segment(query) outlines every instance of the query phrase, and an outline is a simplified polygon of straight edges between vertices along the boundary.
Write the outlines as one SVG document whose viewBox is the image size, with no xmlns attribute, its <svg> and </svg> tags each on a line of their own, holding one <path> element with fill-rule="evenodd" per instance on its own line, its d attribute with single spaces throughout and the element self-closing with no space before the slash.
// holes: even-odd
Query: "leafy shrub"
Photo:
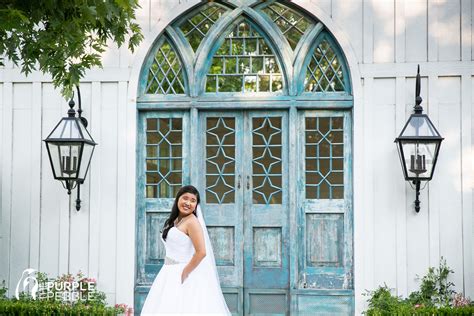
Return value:
<svg viewBox="0 0 474 316">
<path fill-rule="evenodd" d="M 0 300 L 4 300 L 7 299 L 7 295 L 6 294 L 8 290 L 7 286 L 6 288 L 6 284 L 5 280 L 3 280 L 0 287 Z"/>
<path fill-rule="evenodd" d="M 106 299 L 106 294 L 96 289 L 96 280 L 92 278 L 86 278 L 80 271 L 76 275 L 68 274 L 64 274 L 54 279 L 48 278 L 46 273 L 36 272 L 36 281 L 41 285 L 37 294 L 37 299 L 33 299 L 29 293 L 25 292 L 21 292 L 18 299 L 14 298 L 10 299 L 6 296 L 7 290 L 4 280 L 0 287 L 0 315 L 78 315 L 115 315 L 120 314 L 133 315 L 133 308 L 129 307 L 125 304 L 117 304 L 113 307 L 107 306 Z M 74 300 L 70 298 L 74 296 L 82 298 Z M 77 288 L 71 288 L 70 284 L 74 284 Z"/>
<path fill-rule="evenodd" d="M 393 295 L 390 288 L 385 284 L 372 291 L 366 291 L 365 296 L 368 296 L 367 302 L 369 309 L 363 313 L 370 316 L 401 315 L 425 315 L 429 316 L 442 315 L 474 315 L 474 303 L 460 293 L 456 293 L 452 288 L 454 284 L 448 280 L 449 274 L 455 272 L 447 266 L 445 258 L 441 257 L 440 263 L 438 268 L 429 267 L 427 274 L 421 280 L 420 290 L 411 293 L 408 298 L 403 298 Z"/>
</svg>

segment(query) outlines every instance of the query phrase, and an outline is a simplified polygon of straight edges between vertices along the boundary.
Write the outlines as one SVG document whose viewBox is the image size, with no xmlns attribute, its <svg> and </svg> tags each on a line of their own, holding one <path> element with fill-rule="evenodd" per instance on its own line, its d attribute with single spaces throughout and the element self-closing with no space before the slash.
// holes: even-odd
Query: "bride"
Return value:
<svg viewBox="0 0 474 316">
<path fill-rule="evenodd" d="M 170 216 L 165 223 L 163 232 L 161 237 L 166 249 L 166 256 L 163 265 L 151 287 L 141 312 L 142 315 L 184 314 L 231 315 L 223 296 L 220 285 L 213 253 L 207 230 L 199 203 L 200 199 L 199 192 L 195 187 L 189 185 L 183 187 L 178 191 Z"/>
</svg>

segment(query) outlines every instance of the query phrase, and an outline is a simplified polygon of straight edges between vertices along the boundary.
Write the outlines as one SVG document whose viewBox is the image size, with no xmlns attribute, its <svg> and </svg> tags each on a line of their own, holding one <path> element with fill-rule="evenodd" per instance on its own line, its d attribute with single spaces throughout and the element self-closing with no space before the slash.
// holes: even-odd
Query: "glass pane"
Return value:
<svg viewBox="0 0 474 316">
<path fill-rule="evenodd" d="M 184 73 L 182 69 L 182 65 L 180 60 L 174 49 L 166 38 L 165 39 L 157 51 L 154 57 L 153 62 L 149 69 L 146 90 L 146 94 L 185 94 Z"/>
<path fill-rule="evenodd" d="M 308 65 L 305 80 L 305 91 L 310 92 L 332 92 L 345 91 L 346 89 L 344 82 L 342 67 L 340 62 L 333 48 L 332 48 L 327 40 L 323 40 L 315 49 Z"/>
<path fill-rule="evenodd" d="M 271 5 L 263 9 L 263 10 L 275 23 L 284 35 L 288 41 L 293 50 L 295 48 L 304 33 L 308 28 L 312 24 L 310 20 L 304 16 L 288 7 L 280 3 L 275 2 Z"/>
<path fill-rule="evenodd" d="M 417 177 L 424 178 L 431 177 L 433 166 L 435 153 L 437 148 L 437 142 L 428 143 L 408 142 L 404 142 L 402 145 L 405 159 L 405 163 L 407 171 L 409 177 Z"/>
<path fill-rule="evenodd" d="M 215 3 L 210 3 L 204 7 L 200 7 L 190 18 L 180 24 L 179 27 L 180 29 L 188 40 L 193 50 L 196 52 L 200 44 L 211 28 L 216 22 L 228 9 L 222 6 Z"/>
<path fill-rule="evenodd" d="M 211 66 L 208 73 L 206 85 L 206 92 L 281 92 L 283 88 L 282 78 L 277 59 L 263 37 L 247 21 L 243 21 L 232 29 L 212 60 Z"/>
<path fill-rule="evenodd" d="M 219 204 L 234 203 L 235 165 L 235 118 L 231 117 L 210 117 L 206 119 L 206 202 Z"/>
<path fill-rule="evenodd" d="M 182 118 L 160 118 L 158 119 L 147 119 L 147 125 L 146 129 L 151 131 L 147 132 L 146 153 L 146 198 L 173 198 L 175 195 L 175 187 L 182 184 Z"/>
<path fill-rule="evenodd" d="M 254 117 L 252 120 L 252 146 L 253 158 L 252 162 L 253 186 L 253 204 L 282 204 L 282 142 L 281 117 Z"/>
<path fill-rule="evenodd" d="M 344 194 L 344 146 L 343 137 L 344 129 L 342 117 L 309 117 L 305 119 L 305 167 L 306 199 L 342 199 Z"/>
</svg>

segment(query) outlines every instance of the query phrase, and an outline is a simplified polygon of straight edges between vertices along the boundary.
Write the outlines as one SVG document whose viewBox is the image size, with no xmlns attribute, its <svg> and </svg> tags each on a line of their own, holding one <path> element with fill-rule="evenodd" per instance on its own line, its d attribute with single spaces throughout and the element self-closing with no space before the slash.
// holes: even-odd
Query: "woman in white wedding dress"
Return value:
<svg viewBox="0 0 474 316">
<path fill-rule="evenodd" d="M 223 296 L 219 281 L 212 248 L 205 223 L 199 203 L 200 199 L 198 190 L 191 185 L 182 187 L 178 192 L 170 216 L 165 223 L 163 232 L 161 237 L 166 249 L 166 255 L 164 264 L 153 282 L 140 315 L 163 315 L 172 314 L 191 315 L 195 314 L 216 315 L 231 315 Z"/>
</svg>

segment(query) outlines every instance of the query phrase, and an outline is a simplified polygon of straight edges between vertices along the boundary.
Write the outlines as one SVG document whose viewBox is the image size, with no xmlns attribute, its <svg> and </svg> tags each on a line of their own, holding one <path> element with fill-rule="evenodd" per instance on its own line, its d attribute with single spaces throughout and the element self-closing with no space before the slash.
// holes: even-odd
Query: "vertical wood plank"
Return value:
<svg viewBox="0 0 474 316">
<path fill-rule="evenodd" d="M 332 14 L 334 21 L 343 28 L 344 32 L 351 40 L 351 44 L 355 51 L 357 58 L 357 60 L 362 61 L 363 42 L 363 0 L 342 1 L 332 1 Z"/>
<path fill-rule="evenodd" d="M 394 62 L 395 58 L 395 4 L 394 0 L 378 1 L 372 0 L 373 14 L 373 58 L 375 63 Z"/>
<path fill-rule="evenodd" d="M 461 0 L 461 59 L 463 61 L 467 61 L 471 60 L 472 39 L 471 41 L 472 33 L 471 25 L 472 23 L 472 0 Z"/>
<path fill-rule="evenodd" d="M 3 112 L 4 106 L 3 93 L 4 83 L 0 81 L 0 149 L 4 150 L 3 149 Z M 0 207 L 1 205 L 3 191 L 2 193 L 2 180 L 3 171 L 2 167 L 3 163 L 3 161 L 0 157 Z M 2 249 L 2 238 L 5 232 L 2 229 L 2 213 L 0 210 L 0 249 Z M 0 274 L 0 281 L 4 279 L 1 279 L 2 275 L 1 271 Z M 2 267 L 1 264 L 1 260 L 0 262 L 0 271 Z"/>
<path fill-rule="evenodd" d="M 32 119 L 31 113 L 32 107 L 32 83 L 13 83 L 12 147 L 11 192 L 10 253 L 10 283 L 9 288 L 14 288 L 24 269 L 29 268 L 29 260 L 31 208 L 31 187 L 23 182 L 31 176 L 31 149 L 32 145 L 31 132 L 29 128 L 24 128 L 31 125 Z"/>
<path fill-rule="evenodd" d="M 381 285 L 385 283 L 392 288 L 396 288 L 396 264 L 397 260 L 396 255 L 396 218 L 396 210 L 392 207 L 387 207 L 396 204 L 396 197 L 393 193 L 396 189 L 396 185 L 394 181 L 387 182 L 386 179 L 393 179 L 398 177 L 398 160 L 395 146 L 393 146 L 393 140 L 395 137 L 395 127 L 396 81 L 393 77 L 384 79 L 374 79 L 373 96 L 373 101 L 371 111 L 375 119 L 372 121 L 373 129 L 378 132 L 372 134 L 370 138 L 370 158 L 373 177 L 373 181 L 374 191 L 372 191 L 372 197 L 374 205 L 374 234 L 376 237 L 374 240 L 374 275 L 375 285 Z"/>
<path fill-rule="evenodd" d="M 438 46 L 439 36 L 438 27 L 439 29 L 438 22 L 438 9 L 437 0 L 428 0 L 427 4 L 428 34 L 428 61 L 438 61 Z"/>
<path fill-rule="evenodd" d="M 461 136 L 462 164 L 461 168 L 462 184 L 462 216 L 463 234 L 462 238 L 463 242 L 463 267 L 464 269 L 463 274 L 464 278 L 463 287 L 464 294 L 469 297 L 472 297 L 474 293 L 474 270 L 473 263 L 474 257 L 472 256 L 474 231 L 473 230 L 473 202 L 472 195 L 473 171 L 472 167 L 473 155 L 471 132 L 472 132 L 472 122 L 471 118 L 472 114 L 472 79 L 471 74 L 464 74 L 461 79 L 461 130 Z"/>
<path fill-rule="evenodd" d="M 100 236 L 101 218 L 100 214 L 101 208 L 101 198 L 102 194 L 101 181 L 102 174 L 101 163 L 103 149 L 101 148 L 102 137 L 101 133 L 102 129 L 101 125 L 102 121 L 101 106 L 101 82 L 92 82 L 91 87 L 91 96 L 90 127 L 89 131 L 98 145 L 96 150 L 94 152 L 93 162 L 90 166 L 89 176 L 90 180 L 90 203 L 89 226 L 89 259 L 88 266 L 89 276 L 99 278 L 100 242 Z"/>
<path fill-rule="evenodd" d="M 471 41 L 471 45 L 474 43 L 474 25 L 471 20 L 471 37 L 470 39 Z M 470 11 L 471 15 L 471 19 L 474 17 L 474 5 L 471 5 L 471 9 Z M 472 60 L 474 60 L 474 52 L 471 46 L 470 53 L 471 59 Z"/>
<path fill-rule="evenodd" d="M 105 194 L 101 194 L 98 211 L 100 218 L 99 272 L 98 286 L 106 293 L 109 304 L 113 304 L 115 300 L 116 253 L 117 249 L 113 245 L 117 246 L 116 242 L 117 236 L 117 161 L 117 144 L 118 140 L 117 135 L 118 83 L 102 83 L 101 88 L 101 117 L 100 121 L 101 130 L 100 137 L 101 155 L 100 159 L 96 161 L 99 165 L 101 170 L 100 188 L 104 188 Z"/>
<path fill-rule="evenodd" d="M 371 1 L 363 1 L 363 63 L 372 63 L 374 59 L 374 30 L 374 21 L 372 3 Z"/>
<path fill-rule="evenodd" d="M 5 280 L 10 294 L 12 293 L 12 289 L 10 281 L 11 277 L 10 272 L 10 244 L 11 238 L 10 234 L 11 230 L 11 192 L 12 150 L 13 98 L 13 85 L 10 81 L 3 84 L 3 99 L 2 126 L 3 130 L 2 133 L 3 137 L 1 158 L 2 162 L 2 179 L 1 177 L 2 185 L 1 216 L 2 216 L 2 238 L 0 262 L 0 274 L 1 280 Z"/>
<path fill-rule="evenodd" d="M 415 192 L 409 182 L 405 182 L 406 192 L 406 200 L 405 207 L 406 211 L 407 243 L 407 283 L 408 293 L 419 289 L 419 281 L 416 277 L 426 274 L 427 268 L 429 264 L 429 237 L 430 233 L 429 220 L 432 205 L 429 200 L 429 188 L 429 183 L 420 193 L 421 209 L 419 213 L 415 212 L 414 208 Z M 406 78 L 405 98 L 404 103 L 404 120 L 401 129 L 412 113 L 415 103 L 415 95 L 416 80 L 414 77 Z M 421 96 L 423 100 L 422 104 L 425 114 L 429 114 L 431 108 L 427 97 L 429 94 L 428 83 L 425 77 L 421 77 Z M 414 75 L 417 69 L 413 69 Z"/>
<path fill-rule="evenodd" d="M 405 62 L 406 58 L 406 46 L 405 48 L 406 40 L 406 25 L 405 8 L 406 0 L 399 0 L 394 2 L 395 8 L 395 62 L 400 63 Z"/>
<path fill-rule="evenodd" d="M 375 267 L 374 229 L 375 224 L 374 219 L 375 214 L 374 201 L 374 185 L 373 180 L 374 174 L 372 166 L 372 160 L 367 158 L 372 154 L 370 141 L 364 142 L 364 151 L 367 155 L 363 165 L 365 176 L 364 186 L 365 190 L 364 194 L 365 206 L 365 210 L 364 214 L 365 220 L 364 225 L 366 228 L 366 235 L 364 239 L 364 253 L 366 258 L 364 274 L 365 276 L 364 289 L 372 289 L 376 286 L 374 273 Z M 374 105 L 373 103 L 374 79 L 372 78 L 364 78 L 364 122 L 373 122 L 373 114 L 372 109 Z M 374 130 L 372 124 L 365 124 L 364 131 L 364 139 L 369 139 L 372 137 Z"/>
<path fill-rule="evenodd" d="M 436 34 L 432 34 L 439 37 L 438 46 L 439 61 L 457 61 L 461 59 L 461 0 L 438 0 L 437 6 L 438 18 L 438 26 Z"/>
<path fill-rule="evenodd" d="M 428 185 L 429 195 L 429 215 L 428 213 L 429 229 L 428 235 L 429 237 L 429 257 L 428 266 L 438 266 L 440 255 L 440 241 L 439 236 L 441 227 L 440 226 L 440 212 L 441 208 L 440 203 L 441 195 L 444 189 L 442 175 L 436 174 L 433 179 Z M 439 89 L 438 78 L 435 74 L 428 77 L 428 88 L 429 96 L 428 94 L 429 114 L 430 118 L 435 125 L 435 126 L 439 127 L 439 119 L 440 115 L 439 110 Z"/>
<path fill-rule="evenodd" d="M 406 35 L 405 39 L 406 45 L 406 61 L 410 62 L 421 61 L 426 61 L 428 56 L 428 18 L 427 14 L 428 10 L 427 4 L 427 0 L 404 0 L 405 10 L 405 25 Z"/>
<path fill-rule="evenodd" d="M 69 206 L 71 210 L 71 224 L 69 238 L 70 247 L 69 256 L 68 271 L 74 274 L 80 271 L 87 275 L 89 271 L 88 272 L 89 249 L 88 245 L 89 235 L 90 195 L 90 169 L 89 171 L 84 184 L 80 186 L 81 209 L 77 212 L 76 210 L 77 188 L 72 192 Z M 81 99 L 81 106 L 83 110 L 82 116 L 88 120 L 89 124 L 87 128 L 90 132 L 91 114 L 91 83 L 81 83 L 80 87 Z M 78 107 L 78 97 L 75 98 L 76 106 L 76 110 Z M 90 164 L 93 165 L 95 160 L 95 153 Z M 94 135 L 91 134 L 91 135 L 95 141 Z"/>
<path fill-rule="evenodd" d="M 136 182 L 127 178 L 127 168 L 135 168 L 135 164 L 131 161 L 127 160 L 127 131 L 126 127 L 127 121 L 127 96 L 128 82 L 118 82 L 118 115 L 117 120 L 118 124 L 117 135 L 119 140 L 117 146 L 117 237 L 116 241 L 117 257 L 117 264 L 115 289 L 116 295 L 116 303 L 126 303 L 131 305 L 128 292 L 132 291 L 132 296 L 134 283 L 133 276 L 134 256 L 135 250 L 135 245 L 127 233 L 133 230 L 134 216 L 133 208 L 127 208 L 127 182 Z"/>
<path fill-rule="evenodd" d="M 59 265 L 60 221 L 61 213 L 67 213 L 68 210 L 67 205 L 69 198 L 66 192 L 59 181 L 55 180 L 53 175 L 47 150 L 44 146 L 41 155 L 41 212 L 39 228 L 40 233 L 39 252 L 39 270 L 46 273 L 52 277 L 56 276 L 59 272 Z M 63 116 L 65 116 L 68 108 L 67 103 L 60 95 L 59 91 L 55 89 L 51 83 L 42 83 L 42 90 L 41 100 L 42 108 L 42 117 L 41 138 L 45 139 L 58 123 Z"/>
<path fill-rule="evenodd" d="M 30 205 L 31 215 L 30 219 L 29 262 L 29 267 L 38 269 L 39 265 L 40 233 L 41 196 L 41 154 L 43 147 L 43 143 L 41 137 L 42 114 L 41 91 L 42 87 L 41 82 L 34 82 L 32 86 L 32 98 L 33 102 L 31 110 L 31 117 L 32 117 L 30 126 L 31 150 L 30 162 L 31 164 L 31 173 L 30 177 L 31 185 L 31 198 Z"/>
<path fill-rule="evenodd" d="M 398 180 L 394 182 L 394 190 L 393 195 L 399 197 L 394 202 L 393 208 L 395 209 L 396 215 L 396 229 L 397 243 L 396 253 L 397 269 L 396 273 L 397 277 L 397 295 L 407 296 L 407 229 L 406 192 L 406 182 L 402 176 L 401 167 L 397 170 L 395 170 L 394 176 Z M 396 77 L 396 88 L 395 123 L 395 134 L 397 137 L 406 122 L 405 111 L 405 100 L 406 86 L 404 77 Z"/>
<path fill-rule="evenodd" d="M 462 231 L 463 227 L 462 192 L 461 161 L 461 123 L 461 82 L 460 77 L 439 77 L 439 132 L 445 139 L 442 145 L 443 151 L 440 151 L 439 159 L 434 181 L 442 181 L 442 197 L 439 202 L 440 206 L 440 249 L 441 255 L 445 257 L 450 268 L 457 272 L 452 275 L 451 280 L 455 283 L 457 291 L 462 291 L 463 277 L 461 271 L 463 271 L 463 258 Z"/>
</svg>

